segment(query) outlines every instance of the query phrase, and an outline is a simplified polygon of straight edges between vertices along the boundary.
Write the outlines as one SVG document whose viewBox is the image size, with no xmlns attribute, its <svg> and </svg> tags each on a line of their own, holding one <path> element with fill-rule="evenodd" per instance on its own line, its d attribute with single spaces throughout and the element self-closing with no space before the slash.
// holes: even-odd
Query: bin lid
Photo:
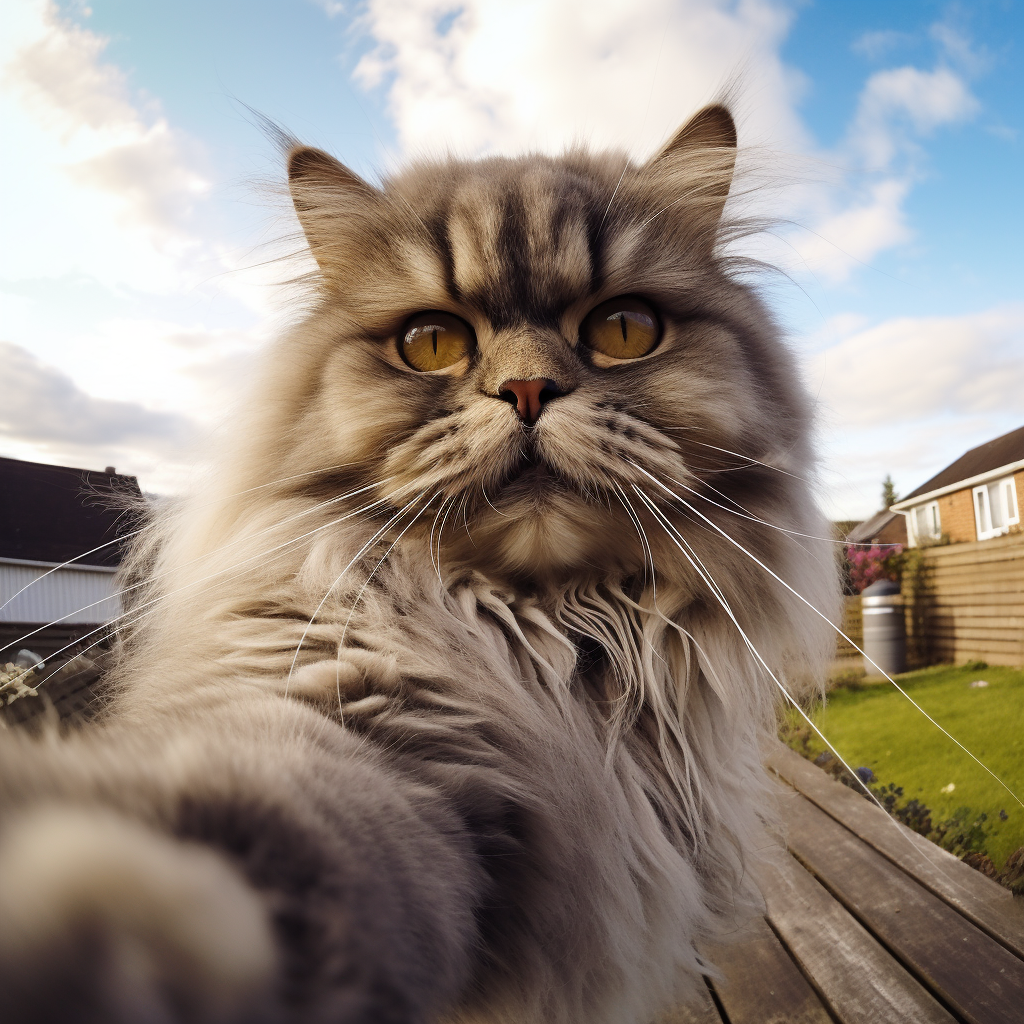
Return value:
<svg viewBox="0 0 1024 1024">
<path fill-rule="evenodd" d="M 863 597 L 876 597 L 891 596 L 901 594 L 900 585 L 894 582 L 886 580 L 879 580 L 865 588 L 860 595 Z"/>
</svg>

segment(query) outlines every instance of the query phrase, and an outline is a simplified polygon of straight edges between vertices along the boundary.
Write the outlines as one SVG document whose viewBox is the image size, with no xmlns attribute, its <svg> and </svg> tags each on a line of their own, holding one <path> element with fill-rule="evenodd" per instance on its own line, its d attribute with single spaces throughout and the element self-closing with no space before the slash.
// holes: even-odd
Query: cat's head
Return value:
<svg viewBox="0 0 1024 1024">
<path fill-rule="evenodd" d="M 429 534 L 455 559 L 516 576 L 571 573 L 587 566 L 635 572 L 645 564 L 637 517 L 650 526 L 652 515 L 638 490 L 661 502 L 660 484 L 699 490 L 707 482 L 737 502 L 779 501 L 786 480 L 766 470 L 753 486 L 748 470 L 802 444 L 804 412 L 788 359 L 763 308 L 746 285 L 729 276 L 720 248 L 723 209 L 733 176 L 737 134 L 727 109 L 712 105 L 687 122 L 661 151 L 641 166 L 620 155 L 571 150 L 560 158 L 533 156 L 419 164 L 374 188 L 318 149 L 294 147 L 288 156 L 292 199 L 319 271 L 319 307 L 305 329 L 302 387 L 307 395 L 295 440 L 303 469 L 346 463 L 361 465 L 367 482 L 386 479 L 393 511 L 413 502 L 399 528 L 421 513 L 409 536 Z"/>
</svg>

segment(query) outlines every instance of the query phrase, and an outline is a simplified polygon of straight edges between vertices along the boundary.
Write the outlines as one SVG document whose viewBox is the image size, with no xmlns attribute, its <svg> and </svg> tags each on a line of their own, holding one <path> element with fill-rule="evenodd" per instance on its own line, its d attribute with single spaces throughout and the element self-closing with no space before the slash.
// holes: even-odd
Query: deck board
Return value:
<svg viewBox="0 0 1024 1024">
<path fill-rule="evenodd" d="M 727 944 L 708 947 L 705 953 L 724 975 L 722 980 L 712 978 L 709 983 L 723 1007 L 731 1024 L 832 1024 L 832 1020 L 818 996 L 776 935 L 763 919 L 757 919 L 742 938 Z"/>
<path fill-rule="evenodd" d="M 808 761 L 780 744 L 768 759 L 768 765 L 782 779 L 888 859 L 1020 957 L 1024 958 L 1024 902 L 982 874 L 967 867 L 946 851 L 892 819 L 855 791 L 838 783 Z"/>
<path fill-rule="evenodd" d="M 690 1003 L 684 1006 L 679 1006 L 658 1018 L 656 1024 L 729 1024 L 728 1020 L 724 1021 L 713 1001 L 708 989 L 704 985 Z"/>
<path fill-rule="evenodd" d="M 828 816 L 799 793 L 791 793 L 783 797 L 783 817 L 788 827 L 788 847 L 849 911 L 921 980 L 972 1024 L 1020 1024 L 1024 1005 L 1024 963 L 979 928 Z"/>
<path fill-rule="evenodd" d="M 760 873 L 768 909 L 768 920 L 807 975 L 813 978 L 833 1012 L 845 1024 L 877 1024 L 891 1021 L 906 1024 L 951 1024 L 956 1020 L 818 881 L 790 856 Z"/>
<path fill-rule="evenodd" d="M 707 982 L 714 996 L 664 1019 L 664 1024 L 800 1024 L 829 1021 L 833 1024 L 1019 1024 L 1024 1021 L 1024 902 L 907 828 L 803 758 L 780 746 L 767 761 L 780 781 L 779 812 L 786 831 L 786 848 L 758 872 L 766 907 L 766 917 L 736 941 L 702 951 L 725 977 Z"/>
</svg>

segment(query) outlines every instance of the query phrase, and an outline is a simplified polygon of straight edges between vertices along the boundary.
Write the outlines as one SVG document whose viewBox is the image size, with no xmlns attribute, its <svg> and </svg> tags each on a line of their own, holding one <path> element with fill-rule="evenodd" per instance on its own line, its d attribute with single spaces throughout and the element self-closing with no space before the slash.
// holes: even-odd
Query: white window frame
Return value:
<svg viewBox="0 0 1024 1024">
<path fill-rule="evenodd" d="M 1011 526 L 1020 524 L 1020 516 L 1016 493 L 1015 477 L 1009 476 L 972 488 L 973 503 L 977 536 L 979 541 L 993 538 L 1008 533 Z"/>
<path fill-rule="evenodd" d="M 937 501 L 932 501 L 921 505 L 915 506 L 908 510 L 908 537 L 912 542 L 913 546 L 918 546 L 923 542 L 941 539 L 941 515 Z M 925 517 L 926 521 L 930 521 L 929 532 L 922 535 L 918 530 L 918 513 Z"/>
</svg>

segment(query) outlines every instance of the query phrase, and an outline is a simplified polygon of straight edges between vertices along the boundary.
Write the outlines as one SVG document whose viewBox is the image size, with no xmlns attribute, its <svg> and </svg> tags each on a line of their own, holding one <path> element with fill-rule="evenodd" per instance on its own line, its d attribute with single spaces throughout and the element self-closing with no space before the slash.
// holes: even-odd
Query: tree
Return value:
<svg viewBox="0 0 1024 1024">
<path fill-rule="evenodd" d="M 884 509 L 887 509 L 899 499 L 891 475 L 887 474 L 882 485 L 882 505 Z"/>
</svg>

